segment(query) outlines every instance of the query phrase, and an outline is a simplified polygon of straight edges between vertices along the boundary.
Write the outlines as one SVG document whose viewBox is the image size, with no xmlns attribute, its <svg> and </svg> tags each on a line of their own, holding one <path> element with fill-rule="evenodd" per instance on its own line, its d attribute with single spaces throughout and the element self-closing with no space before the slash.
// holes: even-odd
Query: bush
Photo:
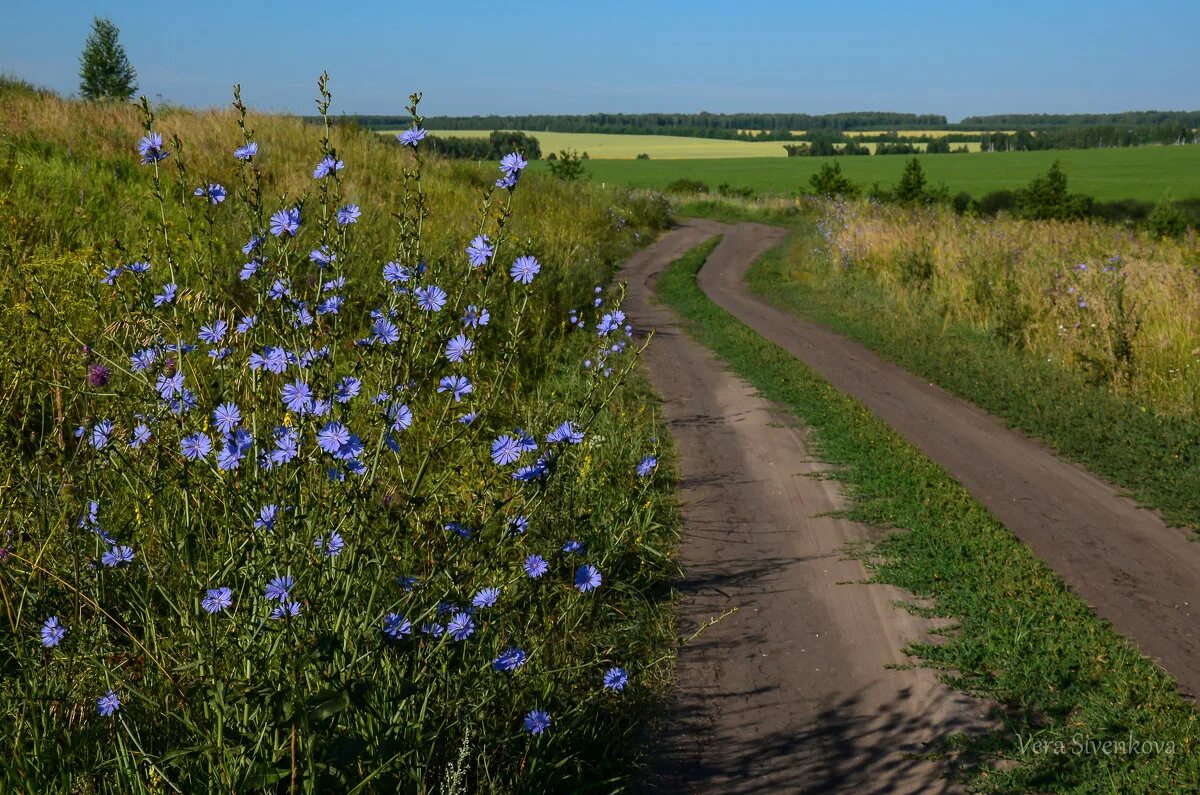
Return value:
<svg viewBox="0 0 1200 795">
<path fill-rule="evenodd" d="M 554 161 L 549 162 L 549 168 L 552 175 L 561 180 L 570 182 L 578 180 L 585 176 L 582 160 L 586 158 L 586 152 L 582 158 L 573 150 L 562 150 Z"/>
<path fill-rule="evenodd" d="M 1181 238 L 1186 232 L 1188 227 L 1188 219 L 1183 209 L 1167 198 L 1156 205 L 1147 220 L 1147 227 L 1151 233 L 1157 237 Z"/>
<path fill-rule="evenodd" d="M 990 216 L 994 216 L 1001 212 L 1014 212 L 1017 207 L 1017 193 L 1011 190 L 1004 189 L 987 193 L 977 202 L 980 213 Z"/>
<path fill-rule="evenodd" d="M 636 160 L 649 160 L 651 156 L 647 153 L 641 153 L 636 156 Z"/>
<path fill-rule="evenodd" d="M 685 178 L 680 178 L 671 182 L 666 186 L 665 190 L 670 193 L 697 194 L 706 193 L 710 192 L 708 186 L 701 180 Z"/>
<path fill-rule="evenodd" d="M 1031 220 L 1068 220 L 1086 217 L 1090 212 L 1092 201 L 1090 197 L 1069 193 L 1068 188 L 1068 180 L 1061 168 L 1060 163 L 1056 160 L 1045 175 L 1037 177 L 1016 194 L 1017 206 L 1021 217 Z"/>
<path fill-rule="evenodd" d="M 822 196 L 835 196 L 852 197 L 858 194 L 858 187 L 844 176 L 839 163 L 835 161 L 823 163 L 819 171 L 810 177 L 810 187 L 812 193 Z"/>
</svg>

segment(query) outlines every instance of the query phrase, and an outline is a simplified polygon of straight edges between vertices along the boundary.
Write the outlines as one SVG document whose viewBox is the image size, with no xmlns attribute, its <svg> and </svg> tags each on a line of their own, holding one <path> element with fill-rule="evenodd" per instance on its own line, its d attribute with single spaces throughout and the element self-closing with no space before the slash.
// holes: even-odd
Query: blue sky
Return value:
<svg viewBox="0 0 1200 795">
<path fill-rule="evenodd" d="M 328 68 L 338 113 L 401 113 L 408 92 L 423 90 L 427 114 L 746 111 L 823 113 L 851 110 L 887 110 L 945 114 L 953 120 L 972 114 L 1011 112 L 1073 112 L 1200 108 L 1200 84 L 1195 71 L 1200 0 L 1056 2 L 954 0 L 948 3 L 767 0 L 666 2 L 613 0 L 600 4 L 508 0 L 485 2 L 232 2 L 213 0 L 171 3 L 6 0 L 0 32 L 0 70 L 67 93 L 77 90 L 78 55 L 94 14 L 115 20 L 144 92 L 153 99 L 203 106 L 225 104 L 233 82 L 241 82 L 247 103 L 262 109 L 310 113 L 316 75 Z"/>
</svg>

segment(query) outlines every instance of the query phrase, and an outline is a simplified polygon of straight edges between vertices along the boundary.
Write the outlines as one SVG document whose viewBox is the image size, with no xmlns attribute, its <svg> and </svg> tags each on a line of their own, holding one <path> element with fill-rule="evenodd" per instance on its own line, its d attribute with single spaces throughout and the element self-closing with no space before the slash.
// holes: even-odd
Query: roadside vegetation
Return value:
<svg viewBox="0 0 1200 795">
<path fill-rule="evenodd" d="M 666 684 L 676 645 L 669 595 L 677 530 L 666 435 L 656 422 L 610 279 L 618 262 L 670 221 L 664 201 L 529 174 L 520 156 L 480 166 L 425 156 L 415 96 L 407 139 L 397 147 L 366 131 L 243 112 L 201 112 L 67 101 L 12 80 L 0 86 L 0 514 L 0 788 L 6 792 L 521 792 L 622 790 L 635 775 L 645 720 Z"/>
<path fill-rule="evenodd" d="M 686 320 L 686 328 L 768 398 L 788 406 L 806 425 L 820 457 L 837 467 L 833 475 L 844 483 L 853 502 L 848 515 L 872 526 L 897 529 L 860 553 L 876 580 L 904 588 L 921 600 L 920 613 L 955 622 L 937 637 L 908 649 L 958 689 L 999 702 L 999 728 L 983 735 L 950 737 L 941 751 L 957 755 L 968 782 L 984 792 L 1186 792 L 1200 788 L 1200 760 L 1194 749 L 1200 722 L 1195 708 L 1179 695 L 1172 680 L 1102 622 L 1038 559 L 953 480 L 857 402 L 839 392 L 788 353 L 754 333 L 705 297 L 694 277 L 715 244 L 710 242 L 681 258 L 660 278 L 657 294 Z M 1101 754 L 1092 743 L 1124 743 Z"/>
</svg>

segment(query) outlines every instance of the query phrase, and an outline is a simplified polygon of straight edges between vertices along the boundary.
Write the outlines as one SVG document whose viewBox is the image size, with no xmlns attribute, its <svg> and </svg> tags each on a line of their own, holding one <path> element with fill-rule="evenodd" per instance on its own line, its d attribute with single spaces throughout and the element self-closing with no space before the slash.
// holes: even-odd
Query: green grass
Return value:
<svg viewBox="0 0 1200 795">
<path fill-rule="evenodd" d="M 1033 178 L 1045 172 L 1056 159 L 1060 160 L 1070 182 L 1070 190 L 1102 200 L 1131 199 L 1157 201 L 1169 193 L 1174 199 L 1200 196 L 1200 146 L 1147 146 L 1134 148 L 938 155 L 926 155 L 918 157 L 930 184 L 945 183 L 952 192 L 965 191 L 977 198 L 993 190 L 1022 188 Z M 809 177 L 829 160 L 836 160 L 848 178 L 862 184 L 895 185 L 909 156 L 865 156 L 830 158 L 765 158 L 625 161 L 592 159 L 585 167 L 591 179 L 608 184 L 661 189 L 678 178 L 701 179 L 713 189 L 723 183 L 770 193 L 792 193 L 807 190 Z M 545 168 L 544 162 L 534 162 L 534 168 Z"/>
<path fill-rule="evenodd" d="M 951 738 L 950 743 L 976 762 L 966 769 L 974 785 L 987 791 L 1090 792 L 1182 792 L 1200 789 L 1200 764 L 1193 747 L 1198 726 L 1196 710 L 1179 696 L 1173 681 L 1092 614 L 1053 573 L 939 467 L 933 464 L 859 403 L 834 389 L 820 376 L 713 304 L 697 286 L 694 276 L 712 248 L 712 242 L 679 259 L 659 280 L 658 295 L 684 318 L 689 332 L 727 361 L 731 368 L 768 398 L 787 405 L 809 428 L 819 456 L 835 465 L 852 501 L 851 518 L 879 527 L 904 529 L 887 535 L 866 554 L 876 580 L 903 588 L 932 603 L 932 614 L 957 621 L 945 640 L 915 644 L 909 649 L 957 688 L 1000 702 L 999 728 L 983 736 Z M 1073 754 L 1074 743 L 1129 738 L 1174 742 L 1174 754 Z M 1030 738 L 1063 743 L 1067 754 L 1036 754 L 1027 746 Z"/>
<path fill-rule="evenodd" d="M 1189 415 L 1170 415 L 1153 411 L 1044 359 L 1001 343 L 994 337 L 964 324 L 948 323 L 933 311 L 896 312 L 877 283 L 850 273 L 838 273 L 826 280 L 805 277 L 809 269 L 824 268 L 816 259 L 821 240 L 805 219 L 791 241 L 754 264 L 747 277 L 751 288 L 786 309 L 810 317 L 866 344 L 884 357 L 995 414 L 1012 426 L 1046 442 L 1060 453 L 1125 488 L 1141 503 L 1161 509 L 1167 521 L 1200 529 L 1200 463 L 1195 452 L 1200 433 L 1200 421 Z"/>
</svg>

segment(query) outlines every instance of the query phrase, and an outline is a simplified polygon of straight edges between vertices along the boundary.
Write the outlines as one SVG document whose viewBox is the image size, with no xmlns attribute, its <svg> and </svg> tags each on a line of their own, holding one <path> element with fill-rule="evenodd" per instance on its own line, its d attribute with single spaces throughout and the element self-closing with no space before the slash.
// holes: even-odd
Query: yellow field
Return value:
<svg viewBox="0 0 1200 795">
<path fill-rule="evenodd" d="M 902 137 L 907 136 L 923 136 L 937 138 L 944 137 L 954 134 L 959 134 L 970 131 L 939 130 L 899 130 L 895 133 Z M 843 134 L 848 137 L 857 137 L 876 136 L 882 134 L 883 131 L 870 131 L 860 130 L 858 131 L 847 131 Z M 995 131 L 1007 134 L 1014 134 L 1016 131 Z"/>
<path fill-rule="evenodd" d="M 545 132 L 523 131 L 537 138 L 541 146 L 543 156 L 566 149 L 573 149 L 580 153 L 587 152 L 590 158 L 612 160 L 631 160 L 644 153 L 654 160 L 786 157 L 783 141 L 744 141 L 673 136 Z M 484 130 L 454 130 L 448 131 L 430 130 L 431 135 L 453 137 L 486 137 L 492 131 Z M 971 152 L 979 151 L 980 142 L 969 142 L 965 144 Z M 866 141 L 865 145 L 874 153 L 875 143 Z M 380 131 L 380 134 L 395 135 L 397 130 Z M 923 150 L 924 144 L 917 143 L 916 147 Z"/>
<path fill-rule="evenodd" d="M 544 132 L 524 130 L 538 139 L 544 156 L 566 149 L 573 149 L 580 153 L 587 152 L 591 159 L 635 159 L 638 154 L 645 153 L 653 159 L 705 159 L 787 157 L 782 142 L 758 142 L 671 136 Z M 452 137 L 485 137 L 491 133 L 485 130 L 460 130 L 446 131 L 430 130 L 433 135 Z M 394 134 L 398 131 L 383 131 L 383 134 Z"/>
</svg>

